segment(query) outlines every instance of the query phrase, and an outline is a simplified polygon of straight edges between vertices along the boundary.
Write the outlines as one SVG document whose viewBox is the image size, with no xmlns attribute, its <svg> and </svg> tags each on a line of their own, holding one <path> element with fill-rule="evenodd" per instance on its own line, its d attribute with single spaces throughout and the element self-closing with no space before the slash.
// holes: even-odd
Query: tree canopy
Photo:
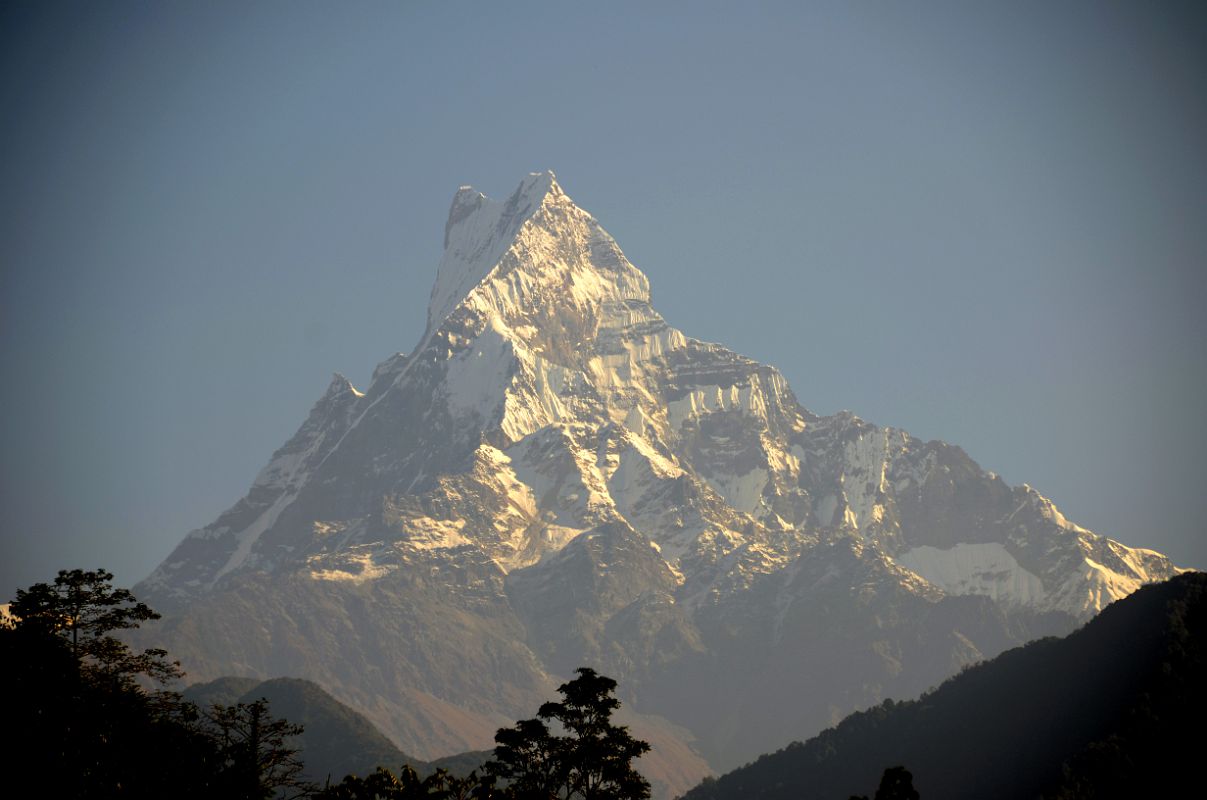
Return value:
<svg viewBox="0 0 1207 800">
<path fill-rule="evenodd" d="M 881 781 L 873 800 L 920 800 L 920 796 L 913 786 L 913 776 L 905 767 L 900 766 L 886 768 L 882 776 Z M 868 800 L 867 796 L 852 796 L 849 800 Z"/>
<path fill-rule="evenodd" d="M 139 623 L 161 618 L 145 604 L 137 601 L 129 590 L 111 587 L 112 574 L 103 569 L 91 570 L 60 570 L 53 583 L 38 583 L 25 590 L 18 590 L 9 610 L 17 627 L 60 638 L 69 645 L 70 651 L 82 671 L 128 682 L 140 674 L 164 683 L 180 677 L 179 664 L 168 660 L 166 650 L 148 649 L 136 654 L 123 642 L 110 634 L 115 631 L 139 628 Z"/>
<path fill-rule="evenodd" d="M 229 798 L 247 800 L 306 795 L 314 788 L 298 779 L 296 753 L 287 740 L 301 729 L 270 716 L 266 702 L 213 707 L 204 711 L 173 692 L 144 690 L 140 678 L 166 683 L 183 675 L 163 650 L 150 649 L 136 652 L 112 634 L 160 617 L 127 590 L 111 587 L 112 575 L 103 569 L 91 570 L 62 570 L 52 583 L 40 583 L 18 592 L 10 607 L 11 620 L 0 626 L 0 683 L 6 690 L 5 720 L 10 734 L 6 748 L 0 748 L 0 766 L 8 774 L 37 775 L 49 796 L 68 798 Z"/>
<path fill-rule="evenodd" d="M 513 728 L 501 729 L 496 733 L 495 759 L 487 766 L 511 784 L 519 797 L 606 800 L 650 797 L 650 785 L 631 763 L 650 749 L 648 743 L 633 738 L 627 728 L 612 724 L 611 716 L 621 703 L 613 694 L 617 682 L 586 667 L 576 669 L 577 678 L 557 688 L 564 698 L 559 702 L 547 702 L 540 707 L 536 719 L 522 720 Z M 546 722 L 556 723 L 562 734 L 551 732 Z"/>
<path fill-rule="evenodd" d="M 321 800 L 416 800 L 423 797 L 444 800 L 494 800 L 499 797 L 514 800 L 645 800 L 650 797 L 650 785 L 632 766 L 632 761 L 650 749 L 648 744 L 631 736 L 626 727 L 613 724 L 610 717 L 621 703 L 613 694 L 617 682 L 585 667 L 577 670 L 577 678 L 558 687 L 563 699 L 542 704 L 535 719 L 520 720 L 514 727 L 497 730 L 494 758 L 486 763 L 481 774 L 471 773 L 467 778 L 455 778 L 442 770 L 422 779 L 408 765 L 396 775 L 383 767 L 363 779 L 352 775 L 319 793 Z"/>
</svg>

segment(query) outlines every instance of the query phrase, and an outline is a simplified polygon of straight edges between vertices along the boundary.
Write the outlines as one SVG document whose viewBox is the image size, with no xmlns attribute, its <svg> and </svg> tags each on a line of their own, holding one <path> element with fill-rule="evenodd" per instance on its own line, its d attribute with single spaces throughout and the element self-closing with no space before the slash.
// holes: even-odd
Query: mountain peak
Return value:
<svg viewBox="0 0 1207 800">
<path fill-rule="evenodd" d="M 364 394 L 357 390 L 350 380 L 341 373 L 335 372 L 324 395 L 324 398 L 334 397 L 349 392 L 357 396 Z"/>
<path fill-rule="evenodd" d="M 517 209 L 530 208 L 534 210 L 549 196 L 556 198 L 566 196 L 552 171 L 529 173 L 502 205 Z M 471 185 L 466 184 L 459 187 L 453 198 L 445 228 L 444 247 L 446 251 L 453 242 L 453 233 L 456 228 L 478 212 L 484 210 L 498 210 L 499 203 L 476 189 Z"/>
<path fill-rule="evenodd" d="M 401 745 L 423 757 L 486 746 L 501 720 L 528 713 L 546 688 L 584 662 L 626 677 L 635 698 L 667 692 L 649 709 L 684 727 L 721 768 L 831 724 L 836 713 L 923 691 L 967 662 L 987 658 L 1029 636 L 1064 631 L 1140 585 L 1177 572 L 1168 559 L 1078 529 L 1037 494 L 987 474 L 960 449 L 841 415 L 821 418 L 802 407 L 779 371 L 674 329 L 651 306 L 648 281 L 596 219 L 565 196 L 551 173 L 535 173 L 499 201 L 464 186 L 454 196 L 424 337 L 411 352 L 384 360 L 361 398 L 340 378 L 239 500 L 207 527 L 191 532 L 137 592 L 171 614 L 162 640 L 197 676 L 278 674 L 282 663 L 297 663 L 341 697 L 360 703 Z M 666 726 L 659 728 L 687 760 L 693 750 Z M 784 697 L 800 697 L 799 711 L 784 715 Z"/>
<path fill-rule="evenodd" d="M 565 194 L 558 183 L 555 174 L 551 169 L 546 171 L 529 173 L 520 183 L 513 196 L 520 195 L 531 200 L 542 201 L 548 194 L 557 197 Z"/>
<path fill-rule="evenodd" d="M 559 200 L 569 201 L 552 171 L 529 173 L 505 201 L 496 201 L 468 185 L 460 186 L 453 198 L 445 228 L 444 253 L 429 303 L 427 329 L 429 334 L 490 271 L 503 255 L 524 223 L 546 203 Z"/>
</svg>

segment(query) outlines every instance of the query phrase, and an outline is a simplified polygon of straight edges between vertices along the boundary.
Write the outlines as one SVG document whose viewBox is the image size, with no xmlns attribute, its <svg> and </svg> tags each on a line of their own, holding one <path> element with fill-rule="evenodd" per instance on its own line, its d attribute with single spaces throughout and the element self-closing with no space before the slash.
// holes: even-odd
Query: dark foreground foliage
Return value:
<svg viewBox="0 0 1207 800">
<path fill-rule="evenodd" d="M 891 701 L 850 717 L 806 743 L 797 743 L 689 791 L 686 800 L 726 800 L 744 798 L 833 800 L 869 791 L 886 765 L 907 764 L 918 792 L 928 800 L 951 798 L 1049 798 L 1055 800 L 1184 796 L 1183 787 L 1196 784 L 1203 739 L 1201 728 L 1207 710 L 1207 573 L 1187 573 L 1160 584 L 1150 585 L 1108 607 L 1078 631 L 1062 639 L 1041 639 L 965 671 L 916 701 L 898 703 Z"/>
<path fill-rule="evenodd" d="M 882 775 L 880 784 L 872 800 L 920 800 L 920 794 L 913 788 L 912 775 L 904 766 L 888 767 Z M 853 796 L 848 800 L 868 800 L 867 796 Z"/>
<path fill-rule="evenodd" d="M 145 690 L 142 683 L 161 683 L 180 676 L 179 668 L 160 650 L 134 651 L 111 634 L 159 617 L 125 590 L 110 587 L 111 574 L 103 570 L 62 570 L 52 584 L 40 584 L 18 592 L 10 610 L 13 618 L 0 625 L 0 685 L 4 686 L 7 745 L 0 753 L 6 775 L 35 775 L 50 796 L 66 798 L 256 798 L 301 796 L 313 788 L 299 778 L 301 765 L 287 741 L 299 728 L 269 715 L 266 701 L 201 709 L 172 692 Z"/>
<path fill-rule="evenodd" d="M 11 618 L 0 620 L 0 684 L 6 692 L 7 747 L 0 749 L 0 767 L 9 775 L 35 776 L 48 796 L 78 800 L 106 798 L 222 798 L 256 800 L 316 797 L 328 800 L 511 799 L 646 800 L 651 788 L 630 763 L 650 748 L 610 720 L 620 702 L 612 695 L 617 683 L 584 667 L 575 679 L 558 688 L 563 700 L 542 705 L 536 718 L 499 731 L 493 759 L 463 778 L 440 768 L 423 778 L 408 764 L 395 773 L 380 767 L 363 779 L 352 774 L 321 788 L 307 779 L 298 748 L 303 727 L 271 715 L 267 698 L 249 699 L 261 691 L 295 717 L 319 724 L 309 739 L 317 766 L 330 775 L 341 766 L 403 756 L 361 718 L 306 681 L 280 679 L 257 684 L 241 679 L 224 679 L 189 689 L 199 703 L 167 690 L 146 688 L 180 678 L 180 669 L 161 649 L 135 652 L 113 634 L 159 617 L 126 590 L 112 588 L 108 571 L 62 570 L 53 582 L 19 591 L 10 608 Z M 481 754 L 465 754 L 470 761 L 481 763 Z"/>
<path fill-rule="evenodd" d="M 602 800 L 616 798 L 649 798 L 651 785 L 632 767 L 632 761 L 651 749 L 647 743 L 634 739 L 625 727 L 611 724 L 610 717 L 620 704 L 613 694 L 617 682 L 588 668 L 578 668 L 578 678 L 559 687 L 564 700 L 542 704 L 536 719 L 522 720 L 513 728 L 499 730 L 496 735 L 495 759 L 487 764 L 488 771 L 508 781 L 520 797 Z M 548 730 L 547 722 L 553 722 L 566 734 L 557 735 Z"/>
</svg>

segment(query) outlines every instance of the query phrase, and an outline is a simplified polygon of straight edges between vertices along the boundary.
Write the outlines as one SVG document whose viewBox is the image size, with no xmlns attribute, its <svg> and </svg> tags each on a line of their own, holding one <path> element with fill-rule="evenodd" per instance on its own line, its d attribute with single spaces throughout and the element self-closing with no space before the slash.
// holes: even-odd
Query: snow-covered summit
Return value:
<svg viewBox="0 0 1207 800">
<path fill-rule="evenodd" d="M 231 572 L 292 563 L 306 552 L 331 551 L 333 539 L 312 533 L 332 512 L 321 499 L 336 491 L 344 541 L 411 541 L 410 527 L 441 523 L 367 516 L 357 504 L 373 496 L 428 497 L 454 477 L 487 482 L 509 510 L 476 536 L 461 516 L 455 542 L 480 545 L 505 571 L 530 564 L 595 525 L 621 519 L 657 547 L 692 601 L 740 590 L 760 575 L 773 575 L 828 535 L 852 535 L 946 594 L 972 593 L 1041 610 L 1062 610 L 1084 619 L 1113 598 L 1173 569 L 1165 560 L 1133 556 L 1110 559 L 1117 577 L 1103 579 L 1093 534 L 1066 521 L 1053 504 L 1026 485 L 1012 490 L 956 447 L 918 441 L 901 431 L 877 428 L 847 411 L 822 419 L 802 408 L 778 371 L 673 330 L 649 304 L 649 282 L 592 216 L 575 205 L 550 172 L 532 173 L 502 202 L 463 186 L 454 194 L 423 339 L 413 354 L 383 361 L 363 394 L 338 373 L 304 425 L 258 476 L 255 491 L 217 522 L 187 539 L 227 541 L 226 553 L 189 584 L 171 577 L 192 560 L 170 559 L 151 579 L 187 594 L 187 586 L 211 587 Z M 662 495 L 672 487 L 689 487 L 700 500 L 668 513 Z M 966 490 L 984 496 L 971 514 L 961 495 Z M 531 461 L 533 451 L 551 445 L 550 462 Z"/>
<path fill-rule="evenodd" d="M 445 228 L 443 258 L 439 266 L 428 309 L 428 331 L 433 330 L 464 297 L 476 285 L 496 266 L 525 222 L 545 204 L 555 202 L 565 197 L 552 171 L 529 174 L 505 201 L 495 201 L 470 186 L 461 186 L 453 198 Z"/>
<path fill-rule="evenodd" d="M 1026 485 L 1012 488 L 955 447 L 871 424 L 848 412 L 822 417 L 803 408 L 779 371 L 674 329 L 651 307 L 649 282 L 592 215 L 576 206 L 548 171 L 530 175 L 503 201 L 462 186 L 452 201 L 424 335 L 412 351 L 383 360 L 362 393 L 338 374 L 292 439 L 276 452 L 246 496 L 210 525 L 191 533 L 138 591 L 181 620 L 171 650 L 241 673 L 278 671 L 284 647 L 330 690 L 361 708 L 420 756 L 485 746 L 497 724 L 527 713 L 528 693 L 583 663 L 595 663 L 708 741 L 702 747 L 748 757 L 830 722 L 840 711 L 923 690 L 961 665 L 1038 634 L 1063 631 L 1142 584 L 1177 572 L 1166 557 L 1099 537 L 1065 519 L 1051 502 Z M 797 724 L 750 717 L 761 703 L 778 710 L 784 696 L 808 698 Z"/>
</svg>

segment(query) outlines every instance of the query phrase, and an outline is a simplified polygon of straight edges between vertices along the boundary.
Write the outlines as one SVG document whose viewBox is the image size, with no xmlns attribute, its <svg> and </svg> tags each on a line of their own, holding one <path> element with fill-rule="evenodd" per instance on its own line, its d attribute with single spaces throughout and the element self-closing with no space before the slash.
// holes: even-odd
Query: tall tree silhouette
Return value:
<svg viewBox="0 0 1207 800">
<path fill-rule="evenodd" d="M 495 759 L 487 765 L 488 770 L 509 781 L 518 798 L 581 798 L 585 800 L 642 800 L 650 796 L 650 784 L 632 767 L 632 761 L 650 749 L 648 744 L 631 736 L 626 727 L 612 724 L 611 716 L 621 703 L 613 694 L 617 682 L 589 668 L 576 669 L 577 678 L 560 686 L 561 701 L 542 704 L 535 719 L 519 721 L 513 728 L 499 730 L 496 735 Z M 551 732 L 546 722 L 554 722 L 565 733 L 561 735 Z"/>
<path fill-rule="evenodd" d="M 880 784 L 873 800 L 920 800 L 920 795 L 914 788 L 912 782 L 912 774 L 903 766 L 887 767 L 882 776 Z M 866 796 L 853 796 L 849 800 L 867 800 Z"/>
<path fill-rule="evenodd" d="M 82 671 L 128 684 L 141 674 L 163 683 L 181 676 L 178 664 L 168 660 L 166 650 L 150 649 L 135 653 L 123 642 L 111 635 L 115 631 L 137 628 L 141 622 L 157 619 L 161 616 L 136 599 L 128 589 L 111 587 L 112 574 L 103 569 L 90 570 L 60 570 L 53 583 L 38 583 L 25 590 L 18 590 L 10 608 L 18 626 L 62 638 Z"/>
<path fill-rule="evenodd" d="M 242 703 L 231 706 L 216 705 L 203 716 L 203 724 L 218 747 L 220 765 L 224 772 L 225 796 L 242 800 L 258 800 L 276 797 L 282 800 L 310 795 L 316 787 L 301 777 L 304 766 L 288 739 L 302 733 L 302 726 L 270 716 L 268 700 L 261 699 L 251 703 Z"/>
<path fill-rule="evenodd" d="M 11 618 L 0 624 L 0 684 L 5 690 L 5 724 L 11 735 L 0 753 L 0 772 L 37 776 L 49 795 L 64 798 L 196 798 L 229 797 L 237 800 L 271 797 L 279 788 L 309 790 L 296 780 L 297 760 L 286 739 L 301 729 L 269 716 L 266 702 L 215 709 L 207 715 L 172 691 L 144 691 L 140 679 L 170 680 L 182 674 L 162 649 L 135 652 L 112 634 L 160 616 L 125 589 L 113 588 L 107 570 L 61 570 L 53 583 L 42 583 L 18 591 L 10 607 Z"/>
</svg>

